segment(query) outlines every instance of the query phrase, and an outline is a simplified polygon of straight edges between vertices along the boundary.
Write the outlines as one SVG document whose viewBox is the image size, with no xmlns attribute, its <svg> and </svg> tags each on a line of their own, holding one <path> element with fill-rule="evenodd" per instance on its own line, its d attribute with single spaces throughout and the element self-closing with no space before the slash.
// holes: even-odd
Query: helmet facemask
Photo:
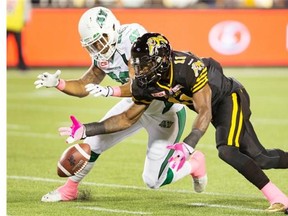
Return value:
<svg viewBox="0 0 288 216">
<path fill-rule="evenodd" d="M 103 35 L 98 34 L 98 36 L 96 33 L 96 36 L 94 40 L 93 40 L 89 43 L 84 43 L 81 41 L 83 47 L 87 50 L 89 54 L 94 60 L 99 61 L 105 61 L 109 60 L 114 53 L 116 49 L 116 42 L 113 43 L 107 34 L 101 34 Z"/>
<path fill-rule="evenodd" d="M 140 36 L 133 45 L 131 49 L 131 62 L 134 69 L 135 74 L 135 78 L 139 86 L 143 87 L 147 87 L 149 84 L 158 82 L 168 70 L 170 65 L 171 57 L 171 48 L 169 43 L 167 39 L 162 35 L 158 33 L 146 33 L 141 38 Z"/>
<path fill-rule="evenodd" d="M 162 74 L 164 68 L 162 66 L 163 62 L 163 58 L 159 56 L 149 57 L 144 55 L 141 59 L 139 58 L 132 59 L 132 64 L 134 68 L 135 73 L 135 77 L 138 81 L 139 85 L 143 87 L 147 86 L 148 84 L 155 83 L 161 78 Z"/>
</svg>

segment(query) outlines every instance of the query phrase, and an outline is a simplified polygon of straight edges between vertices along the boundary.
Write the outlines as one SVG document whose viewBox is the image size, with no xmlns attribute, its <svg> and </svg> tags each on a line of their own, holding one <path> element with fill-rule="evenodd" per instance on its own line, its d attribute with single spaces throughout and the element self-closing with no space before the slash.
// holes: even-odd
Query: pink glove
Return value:
<svg viewBox="0 0 288 216">
<path fill-rule="evenodd" d="M 58 130 L 61 136 L 69 136 L 66 140 L 66 142 L 70 144 L 76 141 L 81 140 L 81 139 L 86 137 L 85 134 L 85 129 L 84 125 L 77 120 L 72 114 L 70 117 L 72 123 L 71 127 L 60 127 Z"/>
<path fill-rule="evenodd" d="M 167 146 L 168 149 L 176 150 L 175 151 L 171 157 L 170 157 L 168 161 L 171 165 L 171 168 L 174 169 L 176 168 L 176 172 L 177 171 L 183 167 L 184 163 L 189 156 L 190 155 L 191 155 L 194 150 L 191 146 L 189 146 L 186 144 L 182 142 L 183 143 L 177 143 Z"/>
</svg>

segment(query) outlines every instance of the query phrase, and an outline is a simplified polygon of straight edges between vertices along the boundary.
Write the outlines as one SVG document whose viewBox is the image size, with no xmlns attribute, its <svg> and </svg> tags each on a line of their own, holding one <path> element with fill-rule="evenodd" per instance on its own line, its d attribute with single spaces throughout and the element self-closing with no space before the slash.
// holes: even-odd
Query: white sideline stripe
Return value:
<svg viewBox="0 0 288 216">
<path fill-rule="evenodd" d="M 12 131 L 7 130 L 7 135 L 10 135 L 20 137 L 30 137 L 34 138 L 49 139 L 61 139 L 60 135 L 48 133 L 38 133 L 30 132 L 24 131 L 26 132 L 20 131 Z"/>
<path fill-rule="evenodd" d="M 90 155 L 89 155 L 81 148 L 79 144 L 76 144 L 75 147 L 88 161 L 90 159 Z"/>
<path fill-rule="evenodd" d="M 202 203 L 191 203 L 187 205 L 191 206 L 202 207 L 219 208 L 222 208 L 235 210 L 248 211 L 262 212 L 265 210 L 261 209 L 247 208 L 237 206 L 223 205 L 214 204 Z"/>
<path fill-rule="evenodd" d="M 103 183 L 87 182 L 81 182 L 82 185 L 87 185 L 99 187 L 118 188 L 128 189 L 141 190 L 147 190 L 147 191 L 160 193 L 162 192 L 177 193 L 181 193 L 196 194 L 192 189 L 190 190 L 178 190 L 168 189 L 162 188 L 158 190 L 153 190 L 149 188 L 145 187 L 133 186 L 127 185 L 107 184 Z M 44 178 L 28 176 L 7 176 L 7 178 L 12 179 L 20 180 L 37 181 L 47 182 L 60 183 L 64 183 L 65 181 L 64 180 L 60 180 Z M 204 195 L 223 196 L 247 198 L 263 198 L 260 196 L 244 194 L 230 194 L 226 193 L 208 192 L 204 192 L 200 194 L 196 193 L 199 195 Z"/>
<path fill-rule="evenodd" d="M 90 210 L 99 211 L 106 212 L 121 213 L 129 214 L 140 215 L 150 215 L 153 213 L 147 212 L 136 212 L 124 210 L 110 209 L 103 208 L 97 207 L 78 207 L 78 208 Z"/>
<path fill-rule="evenodd" d="M 7 135 L 21 137 L 30 137 L 34 138 L 49 139 L 55 139 L 60 140 L 60 139 L 64 140 L 65 139 L 56 133 L 55 134 L 47 133 L 37 133 L 25 131 L 20 129 L 17 131 L 14 129 L 7 130 Z M 139 144 L 145 144 L 146 146 L 147 142 L 146 141 L 137 139 L 135 138 L 129 138 L 130 141 Z M 68 124 L 67 122 L 66 124 Z"/>
</svg>

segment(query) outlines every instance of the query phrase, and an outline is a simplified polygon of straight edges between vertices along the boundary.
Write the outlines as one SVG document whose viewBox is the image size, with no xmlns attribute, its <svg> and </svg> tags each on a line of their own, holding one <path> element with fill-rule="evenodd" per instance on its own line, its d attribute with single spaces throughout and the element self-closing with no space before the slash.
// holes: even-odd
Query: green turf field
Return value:
<svg viewBox="0 0 288 216">
<path fill-rule="evenodd" d="M 156 215 L 160 216 L 173 215 L 185 216 L 200 215 L 206 216 L 249 215 L 269 215 L 262 210 L 268 207 L 268 203 L 259 191 L 233 169 L 218 158 L 214 142 L 214 131 L 211 125 L 197 147 L 206 154 L 209 181 L 206 192 L 199 194 L 193 192 L 191 178 L 187 177 L 171 185 L 166 186 L 156 191 L 147 188 L 142 181 L 141 176 L 144 162 L 147 136 L 143 130 L 119 144 L 102 155 L 89 175 L 85 178 L 80 186 L 81 194 L 86 194 L 85 199 L 71 202 L 53 203 L 41 203 L 40 200 L 43 195 L 63 184 L 66 179 L 58 177 L 56 171 L 57 161 L 67 145 L 64 138 L 59 136 L 57 131 L 58 127 L 70 125 L 69 115 L 73 114 L 84 123 L 99 120 L 110 107 L 119 100 L 115 98 L 101 98 L 87 97 L 81 99 L 67 96 L 55 89 L 35 89 L 33 83 L 39 73 L 45 71 L 54 72 L 54 69 L 34 69 L 23 73 L 11 69 L 7 71 L 7 215 L 12 216 L 36 216 L 97 215 Z M 251 98 L 252 120 L 259 137 L 265 147 L 271 148 L 278 147 L 288 151 L 288 68 L 241 68 L 235 69 L 227 68 L 225 73 L 237 78 L 246 86 Z M 288 195 L 288 170 L 270 170 L 266 172 L 273 182 Z M 61 77 L 65 79 L 78 78 L 85 69 L 63 69 Z M 192 111 L 188 111 L 188 119 L 185 135 L 190 131 L 192 121 L 195 116 Z"/>
</svg>

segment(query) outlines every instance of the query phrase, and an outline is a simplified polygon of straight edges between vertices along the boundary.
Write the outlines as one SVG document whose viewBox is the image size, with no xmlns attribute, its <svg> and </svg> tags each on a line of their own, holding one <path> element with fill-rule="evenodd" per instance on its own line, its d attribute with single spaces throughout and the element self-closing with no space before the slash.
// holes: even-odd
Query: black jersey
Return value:
<svg viewBox="0 0 288 216">
<path fill-rule="evenodd" d="M 137 79 L 134 80 L 132 84 L 132 89 L 133 99 L 136 104 L 150 104 L 154 99 L 176 103 L 186 104 L 191 109 L 195 111 L 192 100 L 193 94 L 200 90 L 208 83 L 212 91 L 212 107 L 217 105 L 219 101 L 226 96 L 229 95 L 242 86 L 236 80 L 226 77 L 223 73 L 222 67 L 218 62 L 211 58 L 200 58 L 191 53 L 187 52 L 172 51 L 172 60 L 170 68 L 168 72 L 167 80 L 162 79 L 156 83 L 150 84 L 145 88 L 141 87 L 137 84 Z"/>
</svg>

